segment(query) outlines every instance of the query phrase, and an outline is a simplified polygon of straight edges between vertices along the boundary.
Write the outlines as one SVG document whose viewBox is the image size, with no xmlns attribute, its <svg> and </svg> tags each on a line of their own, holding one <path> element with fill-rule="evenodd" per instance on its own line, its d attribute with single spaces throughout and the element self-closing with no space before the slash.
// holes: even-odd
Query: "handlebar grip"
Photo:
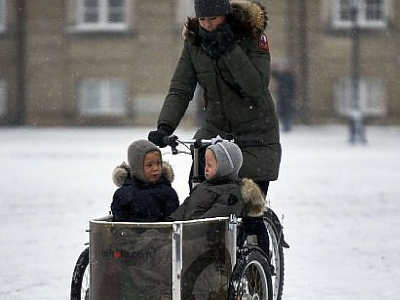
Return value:
<svg viewBox="0 0 400 300">
<path fill-rule="evenodd" d="M 175 135 L 169 135 L 171 136 L 167 136 L 163 137 L 162 142 L 167 145 L 171 147 L 175 147 L 178 146 L 177 139 L 178 141 L 178 137 Z"/>
<path fill-rule="evenodd" d="M 171 150 L 173 155 L 178 154 L 177 145 L 178 147 L 178 141 L 177 143 L 178 137 L 175 135 L 171 135 L 169 136 L 164 136 L 162 142 L 166 145 L 167 145 L 171 147 Z"/>
<path fill-rule="evenodd" d="M 166 145 L 169 145 L 169 136 L 164 136 L 162 139 L 162 143 Z"/>
</svg>

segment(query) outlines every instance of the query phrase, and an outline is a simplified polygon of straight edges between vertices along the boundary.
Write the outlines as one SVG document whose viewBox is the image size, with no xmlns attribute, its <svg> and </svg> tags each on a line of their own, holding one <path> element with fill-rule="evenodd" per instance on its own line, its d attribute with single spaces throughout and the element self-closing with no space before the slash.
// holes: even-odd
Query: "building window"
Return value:
<svg viewBox="0 0 400 300">
<path fill-rule="evenodd" d="M 387 112 L 387 105 L 384 88 L 383 80 L 378 78 L 361 78 L 359 88 L 359 107 L 364 116 L 385 116 Z M 338 113 L 344 116 L 350 117 L 354 112 L 354 104 L 352 84 L 351 78 L 347 77 L 338 79 L 335 85 L 335 108 Z"/>
<path fill-rule="evenodd" d="M 4 32 L 6 28 L 6 24 L 5 20 L 6 14 L 6 5 L 5 0 L 0 0 L 0 32 Z"/>
<path fill-rule="evenodd" d="M 126 111 L 127 88 L 125 82 L 121 80 L 107 80 L 87 79 L 82 81 L 79 91 L 80 96 L 79 101 L 79 110 L 81 114 L 96 116 L 104 115 L 113 116 L 119 116 L 124 115 Z"/>
<path fill-rule="evenodd" d="M 78 2 L 77 10 L 78 14 L 78 26 L 79 30 L 94 31 L 125 31 L 128 27 L 128 13 L 127 0 L 83 0 Z"/>
<path fill-rule="evenodd" d="M 385 28 L 387 25 L 387 16 L 389 1 L 387 0 L 333 0 L 332 18 L 334 27 L 340 29 L 351 28 L 353 25 L 353 14 L 355 11 L 355 21 L 360 28 Z"/>
<path fill-rule="evenodd" d="M 6 95 L 7 95 L 6 89 L 6 85 L 5 80 L 0 80 L 0 116 L 2 116 L 6 114 L 7 110 L 7 99 Z"/>
</svg>

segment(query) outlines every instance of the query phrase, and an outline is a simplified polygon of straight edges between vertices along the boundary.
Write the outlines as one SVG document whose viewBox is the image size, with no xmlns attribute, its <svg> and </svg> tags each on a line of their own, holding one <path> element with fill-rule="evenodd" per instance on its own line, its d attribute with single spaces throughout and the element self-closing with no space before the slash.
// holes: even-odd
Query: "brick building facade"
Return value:
<svg viewBox="0 0 400 300">
<path fill-rule="evenodd" d="M 192 0 L 0 0 L 0 125 L 72 126 L 79 125 L 154 125 L 169 85 L 170 80 L 181 51 L 182 41 L 181 31 L 187 15 L 194 13 Z M 354 60 L 359 60 L 359 90 L 358 103 L 368 122 L 384 124 L 400 124 L 400 87 L 397 81 L 400 76 L 400 59 L 398 53 L 400 42 L 400 1 L 388 0 L 261 0 L 269 12 L 270 22 L 267 32 L 270 40 L 273 63 L 287 61 L 293 66 L 297 84 L 296 97 L 297 121 L 309 124 L 341 122 L 351 113 L 354 101 L 352 97 L 352 79 Z M 190 121 L 201 107 L 201 101 L 194 101 L 186 120 Z M 354 28 L 357 24 L 359 52 L 354 57 Z M 357 12 L 357 21 L 351 17 L 353 11 Z M 270 88 L 274 93 L 274 81 Z"/>
</svg>

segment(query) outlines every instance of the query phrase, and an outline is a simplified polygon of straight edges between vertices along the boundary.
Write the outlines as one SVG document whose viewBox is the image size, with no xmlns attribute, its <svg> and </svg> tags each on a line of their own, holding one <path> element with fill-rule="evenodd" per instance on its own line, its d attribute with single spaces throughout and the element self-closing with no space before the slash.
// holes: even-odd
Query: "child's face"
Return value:
<svg viewBox="0 0 400 300">
<path fill-rule="evenodd" d="M 210 178 L 216 174 L 217 170 L 217 161 L 215 155 L 213 151 L 209 149 L 206 150 L 205 159 L 205 176 L 206 178 Z"/>
<path fill-rule="evenodd" d="M 162 163 L 160 155 L 158 151 L 151 151 L 145 155 L 144 162 L 144 175 L 147 181 L 150 182 L 154 182 L 158 180 L 160 178 L 162 169 Z"/>
</svg>

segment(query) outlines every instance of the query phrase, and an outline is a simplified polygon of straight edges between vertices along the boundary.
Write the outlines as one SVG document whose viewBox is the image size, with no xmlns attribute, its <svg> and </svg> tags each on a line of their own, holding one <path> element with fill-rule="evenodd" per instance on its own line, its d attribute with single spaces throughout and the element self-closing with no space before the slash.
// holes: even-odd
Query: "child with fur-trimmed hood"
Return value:
<svg viewBox="0 0 400 300">
<path fill-rule="evenodd" d="M 165 221 L 168 216 L 178 208 L 179 204 L 178 195 L 171 185 L 174 178 L 173 168 L 167 162 L 163 162 L 161 153 L 158 147 L 152 143 L 146 140 L 139 140 L 130 144 L 127 152 L 129 166 L 125 162 L 114 169 L 112 177 L 115 184 L 119 187 L 114 193 L 111 208 L 113 216 L 113 221 L 120 222 L 156 222 Z"/>
<path fill-rule="evenodd" d="M 206 180 L 195 187 L 193 189 L 182 205 L 169 217 L 169 220 L 187 220 L 205 218 L 229 216 L 231 214 L 251 216 L 262 216 L 265 202 L 260 189 L 251 179 L 239 179 L 238 174 L 242 165 L 243 157 L 240 148 L 234 143 L 220 140 L 216 138 L 213 144 L 207 147 L 205 158 L 206 163 L 205 170 Z"/>
</svg>

